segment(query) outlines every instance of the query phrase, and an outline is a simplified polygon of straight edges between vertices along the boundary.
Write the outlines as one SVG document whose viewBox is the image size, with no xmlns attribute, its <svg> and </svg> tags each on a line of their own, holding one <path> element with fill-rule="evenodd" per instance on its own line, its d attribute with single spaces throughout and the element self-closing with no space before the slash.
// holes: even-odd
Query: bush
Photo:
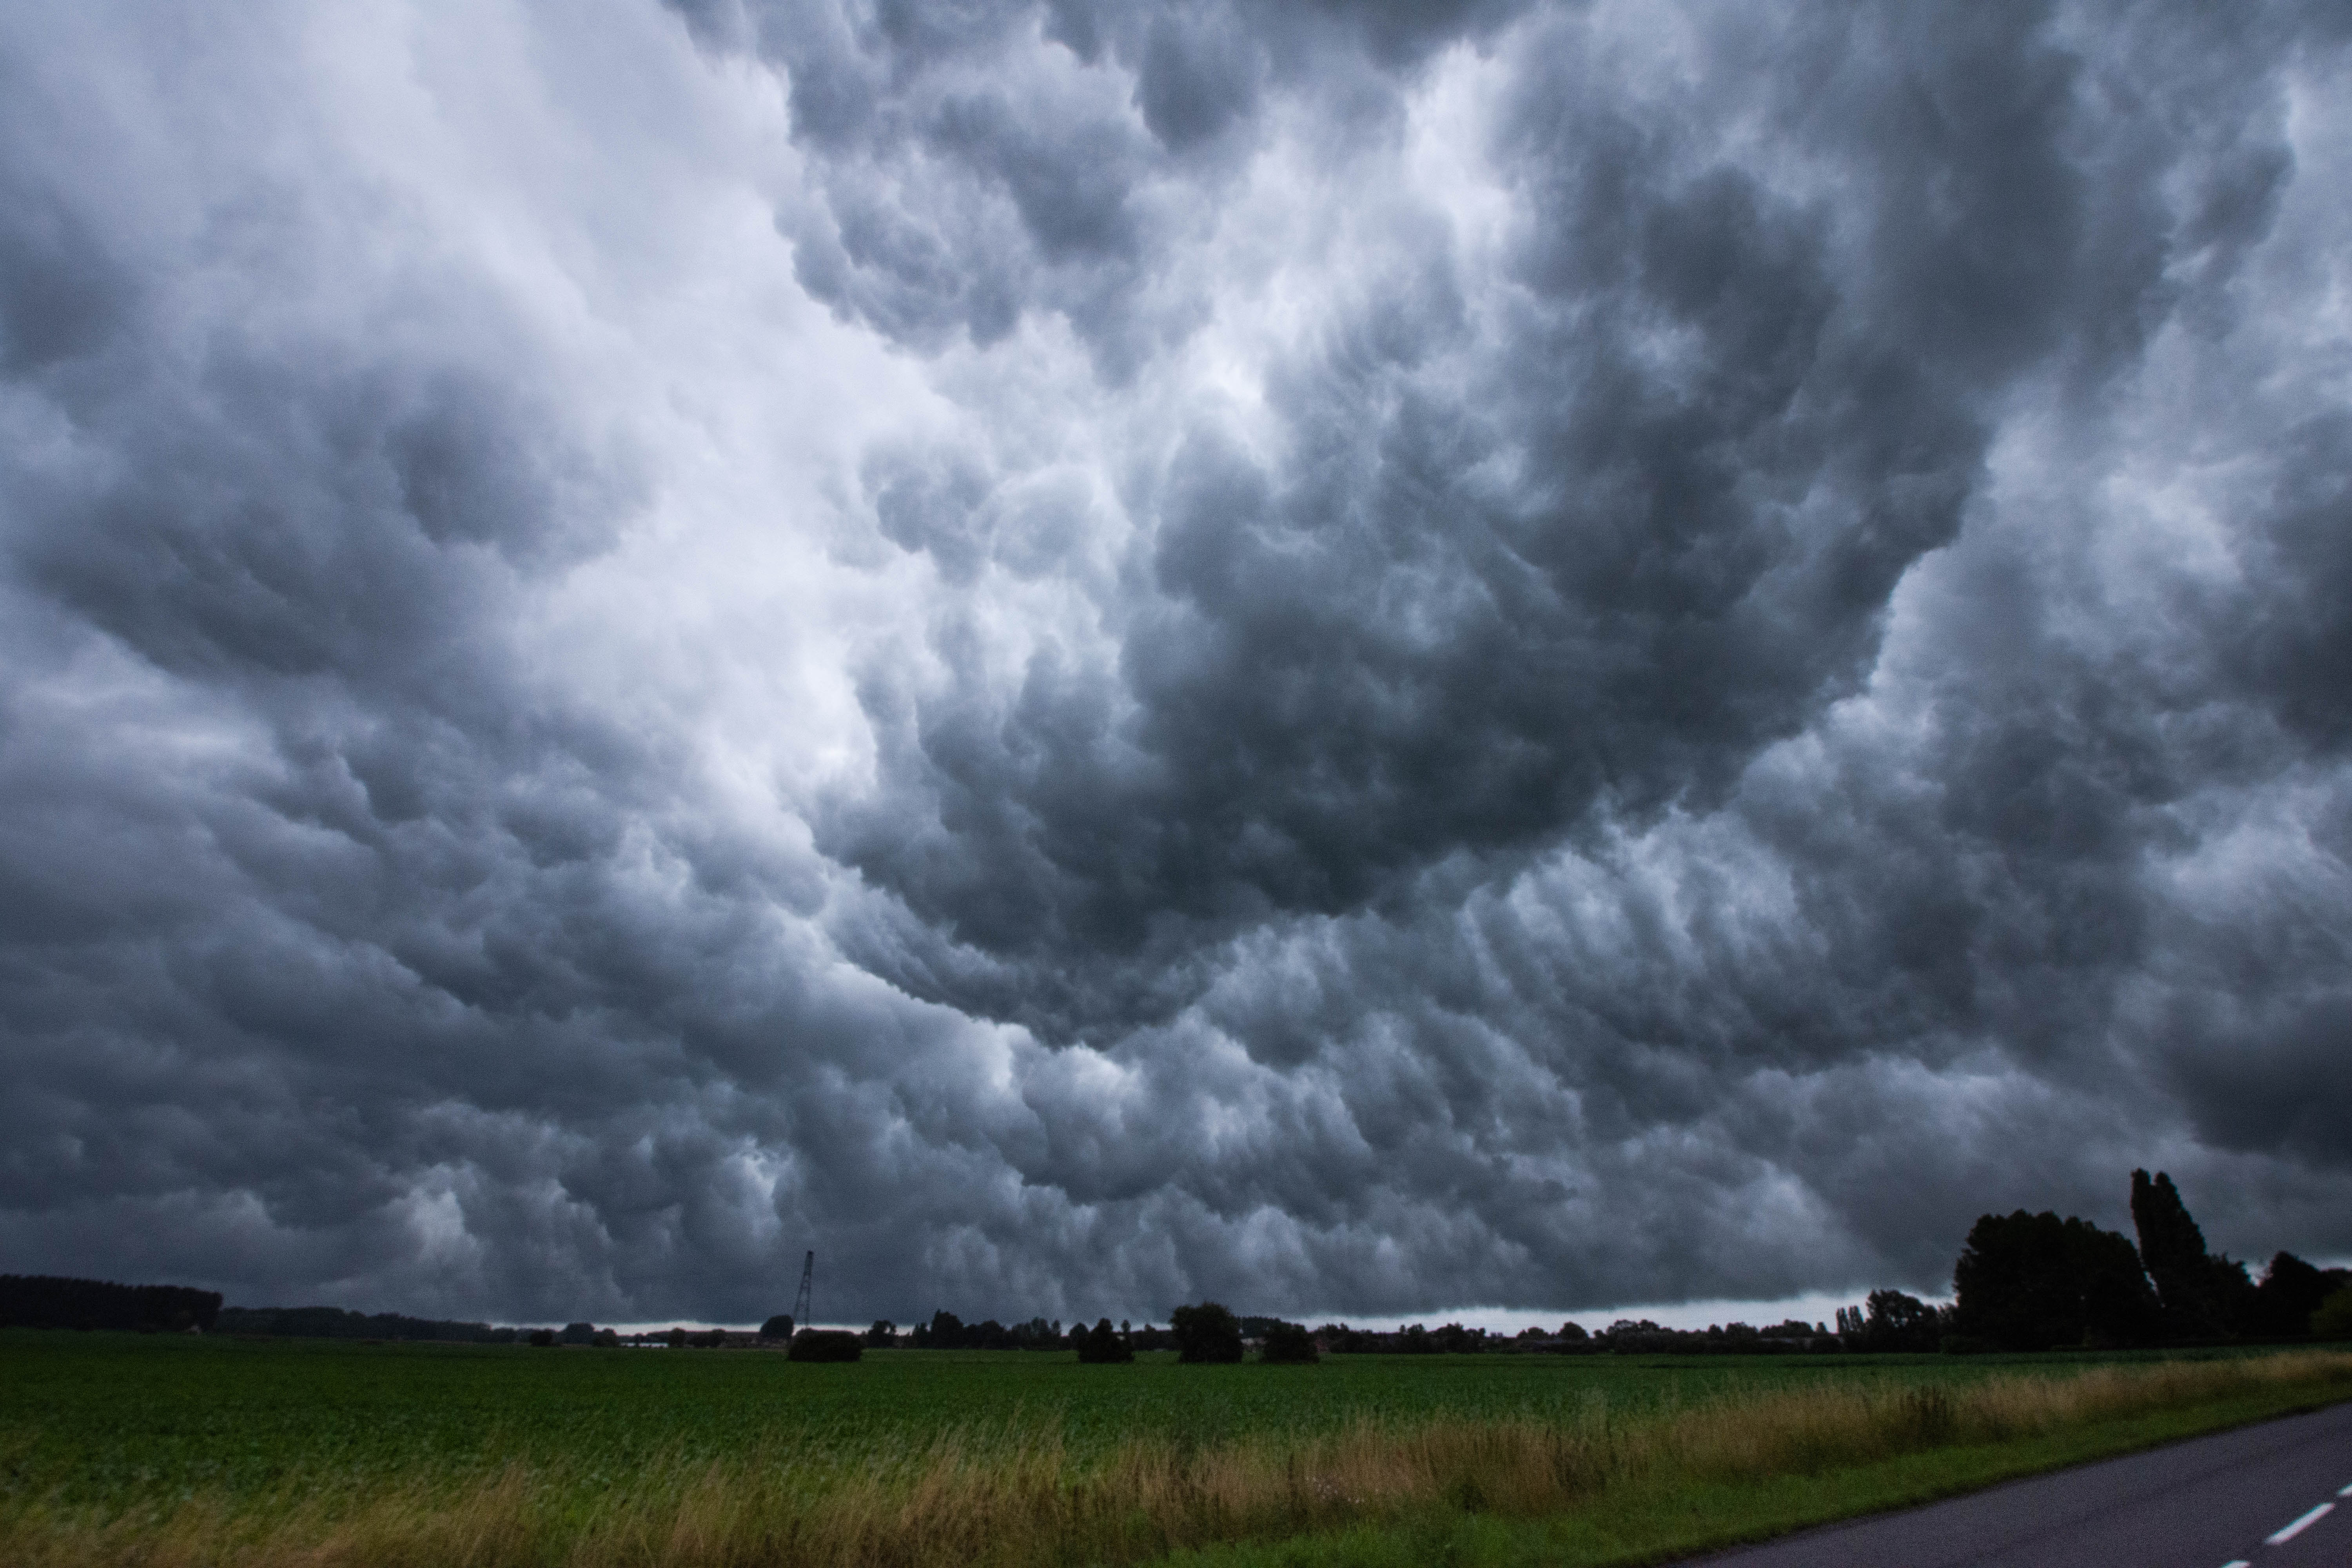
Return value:
<svg viewBox="0 0 2352 1568">
<path fill-rule="evenodd" d="M 531 1330 L 528 1337 L 528 1343 L 534 1348 L 555 1348 L 558 1342 L 556 1331 L 552 1329 L 542 1328 Z"/>
<path fill-rule="evenodd" d="M 1207 1302 L 1175 1309 L 1171 1316 L 1171 1331 L 1181 1362 L 1194 1363 L 1236 1363 L 1242 1360 L 1244 1347 L 1240 1324 L 1234 1315 L 1220 1303 Z"/>
<path fill-rule="evenodd" d="M 1312 1364 L 1319 1362 L 1319 1353 L 1315 1339 L 1303 1325 L 1277 1321 L 1269 1327 L 1265 1334 L 1260 1357 L 1261 1363 Z"/>
<path fill-rule="evenodd" d="M 860 1335 L 853 1331 L 803 1329 L 794 1335 L 787 1353 L 789 1360 L 801 1362 L 843 1363 L 858 1361 L 862 1356 L 865 1342 Z"/>
<path fill-rule="evenodd" d="M 2325 1340 L 2352 1339 L 2352 1286 L 2347 1286 L 2332 1293 L 2312 1315 L 2309 1322 L 2310 1331 L 2315 1338 Z"/>
<path fill-rule="evenodd" d="M 793 1336 L 795 1326 L 793 1318 L 789 1314 L 777 1314 L 765 1321 L 758 1331 L 758 1338 L 763 1341 L 791 1341 Z"/>
<path fill-rule="evenodd" d="M 1107 1317 L 1100 1320 L 1092 1330 L 1074 1329 L 1070 1336 L 1081 1364 L 1107 1364 L 1133 1363 L 1135 1353 L 1127 1340 L 1116 1331 Z"/>
</svg>

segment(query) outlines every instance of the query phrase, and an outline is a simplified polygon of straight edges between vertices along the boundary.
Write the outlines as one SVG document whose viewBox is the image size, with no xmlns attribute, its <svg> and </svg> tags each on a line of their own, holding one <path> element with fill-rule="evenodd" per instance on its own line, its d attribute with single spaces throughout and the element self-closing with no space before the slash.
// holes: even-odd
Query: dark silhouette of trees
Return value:
<svg viewBox="0 0 2352 1568">
<path fill-rule="evenodd" d="M 215 1331 L 247 1336 L 488 1343 L 513 1343 L 523 1335 L 515 1327 L 497 1328 L 488 1323 L 421 1319 L 393 1313 L 365 1314 L 327 1306 L 291 1308 L 222 1308 L 217 1314 Z"/>
<path fill-rule="evenodd" d="M 1263 1336 L 1260 1356 L 1261 1362 L 1270 1363 L 1313 1364 L 1320 1360 L 1316 1340 L 1303 1325 L 1277 1321 L 1269 1326 Z"/>
<path fill-rule="evenodd" d="M 854 1331 L 803 1329 L 795 1333 L 787 1352 L 787 1359 L 793 1362 L 840 1363 L 856 1362 L 861 1359 L 865 1345 L 864 1337 Z"/>
<path fill-rule="evenodd" d="M 1090 1330 L 1074 1329 L 1070 1335 L 1080 1363 L 1089 1364 L 1108 1364 L 1131 1363 L 1134 1359 L 1134 1352 L 1126 1336 L 1115 1330 L 1108 1318 L 1103 1318 Z"/>
<path fill-rule="evenodd" d="M 556 1331 L 547 1328 L 540 1328 L 530 1331 L 527 1342 L 531 1348 L 557 1348 L 559 1342 Z"/>
<path fill-rule="evenodd" d="M 2162 1304 L 2167 1336 L 2177 1341 L 2229 1338 L 2252 1326 L 2257 1309 L 2255 1289 L 2242 1264 L 2208 1253 L 2204 1237 L 2168 1174 L 2159 1172 L 2152 1180 L 2144 1169 L 2132 1173 L 2131 1208 L 2139 1240 L 2139 1257 Z"/>
<path fill-rule="evenodd" d="M 111 1282 L 60 1277 L 0 1275 L 0 1327 L 83 1329 L 134 1331 L 212 1331 L 223 1306 L 220 1293 L 171 1286 L 128 1286 Z"/>
<path fill-rule="evenodd" d="M 764 1342 L 781 1341 L 789 1342 L 793 1336 L 795 1325 L 792 1314 L 784 1313 L 772 1316 L 762 1323 L 757 1332 L 757 1337 Z"/>
<path fill-rule="evenodd" d="M 1914 1352 L 1937 1351 L 1948 1325 L 1937 1309 L 1899 1290 L 1883 1289 L 1869 1293 L 1864 1308 L 1839 1309 L 1836 1315 L 1839 1336 L 1845 1349 L 1875 1352 Z"/>
<path fill-rule="evenodd" d="M 1171 1314 L 1171 1330 L 1181 1362 L 1199 1363 L 1237 1363 L 1242 1359 L 1244 1347 L 1240 1322 L 1229 1310 L 1216 1302 L 1204 1302 L 1178 1308 Z"/>
<path fill-rule="evenodd" d="M 869 1346 L 877 1348 L 888 1348 L 896 1342 L 896 1323 L 888 1320 L 876 1320 L 866 1333 L 866 1342 Z"/>
<path fill-rule="evenodd" d="M 2083 1220 L 2020 1210 L 2007 1216 L 1983 1215 L 1972 1228 L 1954 1271 L 1957 1299 L 1954 1326 L 1958 1333 L 2008 1350 L 2040 1350 L 2054 1346 L 2142 1344 L 2157 1339 L 2162 1321 L 2160 1308 L 2130 1240 Z"/>
<path fill-rule="evenodd" d="M 2352 1340 L 2352 1285 L 2347 1285 L 2330 1293 L 2308 1321 L 2308 1331 L 2314 1338 L 2327 1341 Z"/>
<path fill-rule="evenodd" d="M 992 1319 L 967 1326 L 953 1313 L 937 1310 L 929 1323 L 916 1325 L 910 1336 L 916 1349 L 1046 1350 L 1061 1348 L 1072 1342 L 1064 1336 L 1060 1323 L 1038 1317 L 1008 1327 Z"/>
<path fill-rule="evenodd" d="M 2291 1253 L 2283 1250 L 2274 1256 L 2255 1289 L 2250 1332 L 2267 1338 L 2297 1338 L 2310 1332 L 2310 1318 L 2334 1291 L 2352 1283 L 2352 1270 L 2318 1268 Z"/>
</svg>

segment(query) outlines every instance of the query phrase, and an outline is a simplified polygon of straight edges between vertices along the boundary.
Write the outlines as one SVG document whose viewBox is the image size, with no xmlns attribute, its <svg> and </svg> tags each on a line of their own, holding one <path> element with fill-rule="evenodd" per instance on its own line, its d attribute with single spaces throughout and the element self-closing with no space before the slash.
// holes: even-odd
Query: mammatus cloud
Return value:
<svg viewBox="0 0 2352 1568">
<path fill-rule="evenodd" d="M 131 0 L 0 20 L 0 1252 L 14 1268 L 200 1281 L 236 1298 L 509 1317 L 761 1316 L 814 1245 L 838 1315 L 1155 1315 L 1204 1293 L 1264 1310 L 1373 1314 L 1942 1285 L 1969 1219 L 2023 1203 L 2120 1219 L 2128 1169 L 2168 1167 L 2220 1246 L 2352 1253 L 2352 443 L 2345 26 L 2330 7 L 1921 7 L 1862 20 L 1739 6 L 680 4 L 264 6 L 235 20 Z"/>
</svg>

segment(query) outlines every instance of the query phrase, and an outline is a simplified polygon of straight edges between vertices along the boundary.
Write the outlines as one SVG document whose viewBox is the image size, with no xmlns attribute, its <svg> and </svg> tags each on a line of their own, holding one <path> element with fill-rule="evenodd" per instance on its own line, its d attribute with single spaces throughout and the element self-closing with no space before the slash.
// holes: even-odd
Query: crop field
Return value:
<svg viewBox="0 0 2352 1568">
<path fill-rule="evenodd" d="M 1898 1462 L 1895 1493 L 1906 1498 L 2195 1428 L 2352 1396 L 2352 1358 L 1943 1357 L 1632 1358 L 1493 1355 L 1333 1357 L 1316 1366 L 1188 1366 L 1148 1355 L 1133 1365 L 1078 1366 L 1067 1352 L 874 1352 L 854 1365 L 795 1364 L 772 1352 L 446 1346 L 0 1332 L 0 1550 L 20 1562 L 579 1563 L 1114 1562 L 1324 1542 L 1337 1561 L 1374 1561 L 1406 1531 L 1487 1513 L 1526 1521 L 1594 1520 L 1596 1499 L 1652 1509 L 1696 1482 L 1769 1485 Z M 1761 1526 L 1729 1502 L 1696 1535 L 1608 1531 L 1571 1552 L 1550 1524 L 1544 1555 L 1558 1561 L 1638 1561 L 1663 1539 L 1724 1539 Z M 1853 1489 L 1850 1478 L 1773 1506 L 1814 1513 Z"/>
<path fill-rule="evenodd" d="M 1913 1357 L 1639 1358 L 1481 1355 L 1331 1357 L 1317 1367 L 1183 1366 L 1163 1352 L 1125 1366 L 1078 1366 L 1068 1352 L 889 1351 L 845 1366 L 790 1363 L 775 1352 L 523 1348 L 0 1331 L 0 1438 L 12 1492 L 38 1489 L 77 1505 L 113 1508 L 200 1489 L 238 1499 L 287 1486 L 364 1486 L 382 1475 L 457 1477 L 523 1462 L 571 1470 L 591 1482 L 659 1460 L 725 1458 L 752 1453 L 797 1466 L 869 1468 L 928 1447 L 948 1431 L 985 1445 L 1051 1435 L 1078 1465 L 1141 1436 L 1195 1449 L 1256 1436 L 1311 1436 L 1367 1420 L 1393 1426 L 1438 1417 L 1582 1422 L 1706 1403 L 1731 1393 L 1848 1382 L 1963 1383 L 1998 1374 L 2018 1358 Z"/>
</svg>

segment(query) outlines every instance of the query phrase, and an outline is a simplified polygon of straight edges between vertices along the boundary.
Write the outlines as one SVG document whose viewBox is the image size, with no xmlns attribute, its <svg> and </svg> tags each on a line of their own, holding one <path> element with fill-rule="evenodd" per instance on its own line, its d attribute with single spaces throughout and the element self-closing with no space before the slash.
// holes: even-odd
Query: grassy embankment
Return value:
<svg viewBox="0 0 2352 1568">
<path fill-rule="evenodd" d="M 1181 1560 L 1201 1564 L 1639 1562 L 1943 1494 L 2014 1475 L 2352 1396 L 2352 1353 L 2163 1360 L 1842 1358 L 1743 1362 L 1364 1357 L 1310 1368 L 1075 1368 L 1064 1358 L 880 1356 L 850 1367 L 795 1367 L 774 1356 L 218 1344 L 0 1335 L 0 1559 L 21 1564 L 578 1565 L 871 1564 L 904 1568 Z"/>
</svg>

